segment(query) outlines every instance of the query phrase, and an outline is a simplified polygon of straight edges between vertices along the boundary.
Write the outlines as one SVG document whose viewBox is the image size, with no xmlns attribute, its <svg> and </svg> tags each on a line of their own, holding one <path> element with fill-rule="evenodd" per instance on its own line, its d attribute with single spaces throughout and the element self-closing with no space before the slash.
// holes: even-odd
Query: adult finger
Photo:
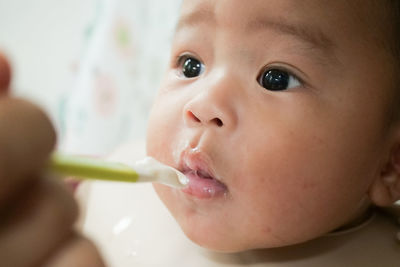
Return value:
<svg viewBox="0 0 400 267">
<path fill-rule="evenodd" d="M 46 264 L 45 267 L 68 267 L 72 266 L 77 267 L 104 267 L 105 265 L 97 249 L 93 243 L 87 239 L 77 234 L 75 234 L 69 241 L 63 244 L 63 245 L 53 256 Z"/>
<path fill-rule="evenodd" d="M 12 206 L 7 213 L 3 213 L 0 222 L 0 257 L 2 266 L 24 267 L 31 266 L 38 266 L 53 254 L 55 250 L 70 238 L 73 233 L 73 224 L 77 216 L 77 205 L 68 189 L 66 189 L 62 183 L 52 178 L 37 179 L 36 183 L 24 191 L 21 198 L 14 202 Z"/>
<path fill-rule="evenodd" d="M 0 99 L 0 210 L 5 201 L 29 180 L 35 178 L 32 174 L 41 172 L 47 161 L 49 155 L 55 144 L 56 137 L 54 129 L 48 117 L 38 108 L 29 102 L 22 100 L 5 97 Z"/>
<path fill-rule="evenodd" d="M 0 51 L 0 95 L 8 91 L 11 79 L 11 69 L 10 65 L 7 60 L 5 56 Z"/>
</svg>

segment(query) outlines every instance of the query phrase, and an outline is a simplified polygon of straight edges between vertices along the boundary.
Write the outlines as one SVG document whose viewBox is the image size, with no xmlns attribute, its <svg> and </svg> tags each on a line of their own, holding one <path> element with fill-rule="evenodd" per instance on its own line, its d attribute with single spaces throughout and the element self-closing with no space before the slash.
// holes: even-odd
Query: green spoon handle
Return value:
<svg viewBox="0 0 400 267">
<path fill-rule="evenodd" d="M 59 153 L 55 153 L 50 156 L 48 170 L 52 173 L 64 176 L 70 176 L 82 179 L 88 179 L 112 181 L 129 182 L 137 182 L 139 178 L 138 173 L 130 166 L 120 163 L 111 162 L 99 159 L 72 155 L 66 155 Z"/>
</svg>

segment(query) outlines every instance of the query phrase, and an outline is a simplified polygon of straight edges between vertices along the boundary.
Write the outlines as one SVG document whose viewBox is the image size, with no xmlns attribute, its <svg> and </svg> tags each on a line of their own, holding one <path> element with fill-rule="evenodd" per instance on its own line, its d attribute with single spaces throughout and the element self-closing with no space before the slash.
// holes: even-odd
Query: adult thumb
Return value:
<svg viewBox="0 0 400 267">
<path fill-rule="evenodd" d="M 9 63 L 6 58 L 4 54 L 0 52 L 0 95 L 6 93 L 7 93 L 8 90 L 10 85 L 11 77 L 11 68 Z"/>
</svg>

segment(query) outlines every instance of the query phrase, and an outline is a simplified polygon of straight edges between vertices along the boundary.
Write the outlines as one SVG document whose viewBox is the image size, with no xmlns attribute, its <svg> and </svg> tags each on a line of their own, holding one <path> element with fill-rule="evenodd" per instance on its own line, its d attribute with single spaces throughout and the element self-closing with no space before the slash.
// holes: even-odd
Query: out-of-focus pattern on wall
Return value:
<svg viewBox="0 0 400 267">
<path fill-rule="evenodd" d="M 148 114 L 163 71 L 168 60 L 170 43 L 178 13 L 180 0 L 167 1 L 157 0 L 98 0 L 95 7 L 96 11 L 93 21 L 88 26 L 85 38 L 87 42 L 83 56 L 78 68 L 76 84 L 71 96 L 66 102 L 65 106 L 60 110 L 61 132 L 64 133 L 62 149 L 66 151 L 76 153 L 102 155 L 110 153 L 119 144 L 134 139 L 144 139 Z"/>
<path fill-rule="evenodd" d="M 148 113 L 162 74 L 168 59 L 170 40 L 172 36 L 181 0 L 74 0 L 64 1 L 40 0 L 31 1 L 27 0 L 0 0 L 0 49 L 7 54 L 13 66 L 14 74 L 12 93 L 29 99 L 43 107 L 53 120 L 59 133 L 60 148 L 67 151 L 82 154 L 106 155 L 119 144 L 129 140 L 144 139 Z"/>
</svg>

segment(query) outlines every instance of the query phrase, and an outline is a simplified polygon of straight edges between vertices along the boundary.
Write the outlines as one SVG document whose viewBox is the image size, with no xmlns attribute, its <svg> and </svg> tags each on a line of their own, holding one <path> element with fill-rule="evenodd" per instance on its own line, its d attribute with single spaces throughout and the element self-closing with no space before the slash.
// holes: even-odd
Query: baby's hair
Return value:
<svg viewBox="0 0 400 267">
<path fill-rule="evenodd" d="M 393 20 L 395 31 L 395 49 L 394 54 L 395 52 L 395 58 L 398 68 L 397 77 L 400 77 L 400 0 L 390 0 L 391 3 L 394 9 L 393 11 L 394 13 L 394 20 Z M 399 92 L 398 95 L 398 101 L 396 101 L 396 105 L 395 109 L 396 111 L 397 117 L 396 121 L 399 121 L 400 115 L 400 78 L 398 78 L 396 86 L 397 91 Z"/>
<path fill-rule="evenodd" d="M 394 37 L 393 35 L 395 43 L 394 44 L 393 51 L 395 54 L 395 58 L 396 62 L 400 67 L 400 0 L 386 0 L 389 1 L 392 14 L 392 22 L 394 33 L 393 31 Z"/>
<path fill-rule="evenodd" d="M 400 121 L 400 0 L 386 0 L 388 4 L 386 7 L 387 8 L 386 13 L 388 19 L 389 17 L 388 32 L 390 36 L 388 48 L 393 57 L 393 63 L 395 68 L 394 79 L 394 88 L 396 91 L 395 97 L 393 100 L 391 115 L 392 119 L 390 121 L 395 123 L 397 125 Z M 377 3 L 382 4 L 381 0 L 373 0 Z"/>
</svg>

